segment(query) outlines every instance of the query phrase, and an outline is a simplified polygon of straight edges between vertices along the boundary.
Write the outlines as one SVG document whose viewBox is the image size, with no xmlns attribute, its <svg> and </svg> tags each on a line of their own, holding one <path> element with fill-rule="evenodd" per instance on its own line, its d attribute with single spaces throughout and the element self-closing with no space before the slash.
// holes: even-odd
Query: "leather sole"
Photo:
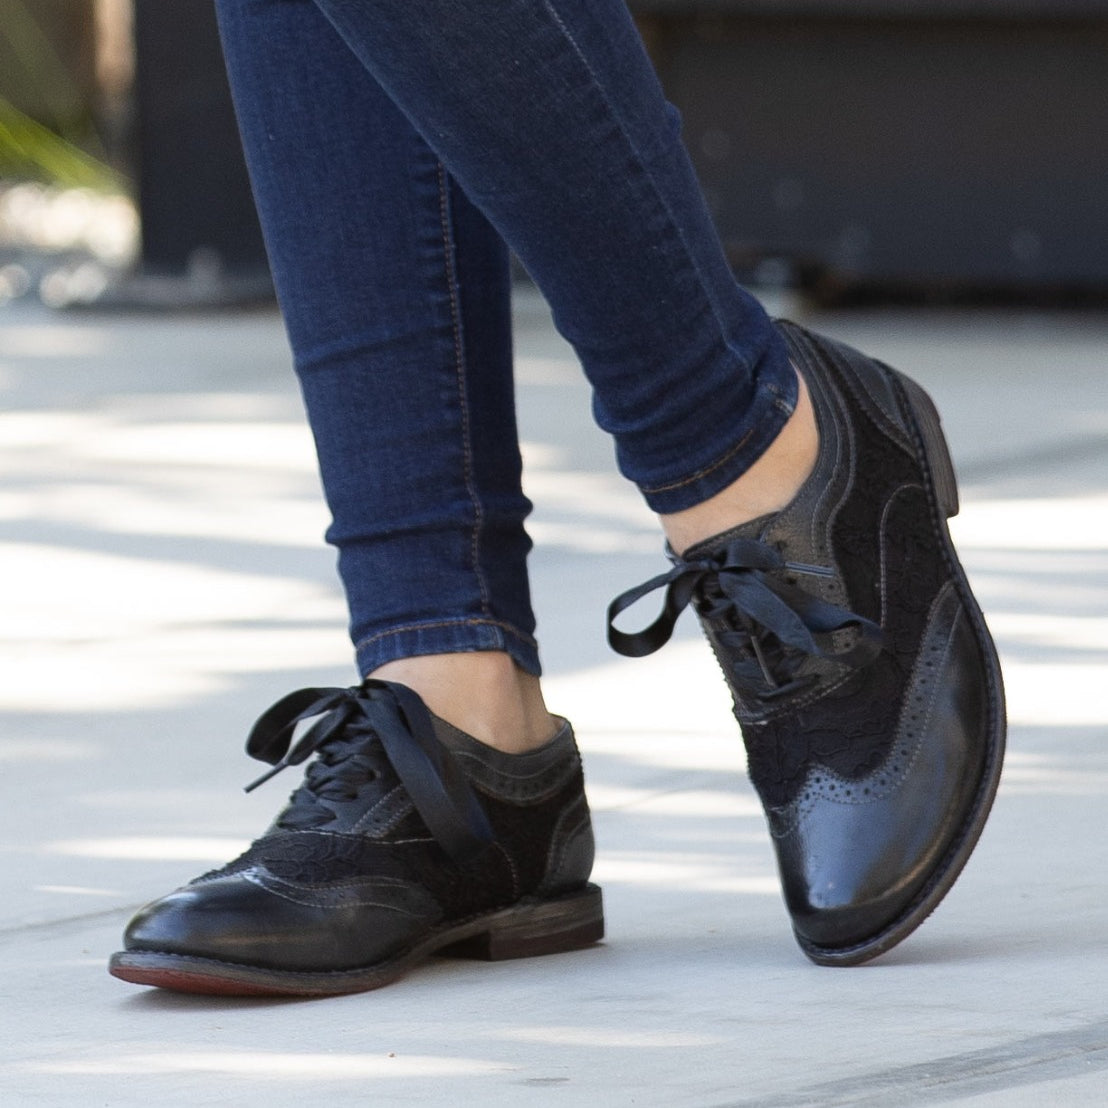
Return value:
<svg viewBox="0 0 1108 1108">
<path fill-rule="evenodd" d="M 590 884 L 578 892 L 555 899 L 522 901 L 507 908 L 436 930 L 409 949 L 373 966 L 335 971 L 293 971 L 250 966 L 185 955 L 148 951 L 126 951 L 113 954 L 108 969 L 113 976 L 129 982 L 193 994 L 250 997 L 324 997 L 368 991 L 387 985 L 433 955 L 494 961 L 566 952 L 590 946 L 604 937 L 602 898 L 600 888 Z"/>
<path fill-rule="evenodd" d="M 869 961 L 890 950 L 921 925 L 947 894 L 964 867 L 982 833 L 1000 782 L 1006 736 L 1006 723 L 1002 677 L 995 646 L 956 553 L 946 520 L 957 514 L 959 505 L 954 471 L 937 411 L 929 395 L 916 382 L 888 369 L 915 442 L 916 451 L 929 483 L 932 524 L 940 540 L 953 580 L 980 648 L 988 685 L 987 694 L 990 712 L 987 729 L 987 744 L 981 782 L 961 828 L 931 878 L 903 912 L 879 932 L 864 941 L 842 948 L 821 947 L 797 935 L 799 946 L 811 961 L 824 966 L 855 966 Z"/>
</svg>

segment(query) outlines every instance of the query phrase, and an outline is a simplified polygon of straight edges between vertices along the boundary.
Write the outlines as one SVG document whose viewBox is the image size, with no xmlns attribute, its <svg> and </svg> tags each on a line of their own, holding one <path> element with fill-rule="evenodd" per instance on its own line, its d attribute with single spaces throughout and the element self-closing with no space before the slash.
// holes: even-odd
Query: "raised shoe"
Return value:
<svg viewBox="0 0 1108 1108">
<path fill-rule="evenodd" d="M 679 611 L 692 602 L 730 686 L 747 751 L 750 777 L 764 805 L 792 924 L 801 948 L 815 963 L 857 965 L 888 950 L 917 928 L 950 889 L 982 832 L 999 780 L 1006 732 L 1002 684 L 995 648 L 951 541 L 946 521 L 959 510 L 954 473 L 935 407 L 919 385 L 878 361 L 789 323 L 779 324 L 795 366 L 808 384 L 820 434 L 820 452 L 812 475 L 786 509 L 699 543 L 673 560 L 672 570 L 614 600 L 609 612 L 610 642 L 617 651 L 634 656 L 650 653 L 668 640 Z M 616 630 L 611 621 L 648 591 L 665 587 L 665 608 L 655 623 L 637 634 Z"/>
</svg>

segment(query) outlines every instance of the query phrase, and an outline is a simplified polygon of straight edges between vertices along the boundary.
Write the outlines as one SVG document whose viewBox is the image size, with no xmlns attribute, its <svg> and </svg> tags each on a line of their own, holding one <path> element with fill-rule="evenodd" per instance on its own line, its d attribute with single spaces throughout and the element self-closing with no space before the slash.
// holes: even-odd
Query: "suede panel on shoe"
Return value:
<svg viewBox="0 0 1108 1108">
<path fill-rule="evenodd" d="M 904 455 L 896 448 L 879 441 L 885 449 L 865 448 L 870 435 L 859 434 L 857 473 L 868 475 L 835 517 L 829 532 L 837 576 L 846 583 L 846 607 L 880 625 L 886 637 L 886 649 L 870 664 L 810 703 L 801 702 L 768 712 L 747 733 L 750 775 L 765 805 L 777 806 L 789 803 L 803 787 L 808 767 L 815 762 L 848 779 L 860 779 L 876 770 L 888 756 L 901 709 L 901 691 L 913 668 L 933 601 L 950 574 L 941 560 L 924 556 L 933 542 L 927 499 Z M 761 537 L 790 550 L 788 539 L 779 538 L 792 527 L 791 513 L 783 513 Z M 888 603 L 885 590 L 896 590 L 896 603 Z"/>
</svg>

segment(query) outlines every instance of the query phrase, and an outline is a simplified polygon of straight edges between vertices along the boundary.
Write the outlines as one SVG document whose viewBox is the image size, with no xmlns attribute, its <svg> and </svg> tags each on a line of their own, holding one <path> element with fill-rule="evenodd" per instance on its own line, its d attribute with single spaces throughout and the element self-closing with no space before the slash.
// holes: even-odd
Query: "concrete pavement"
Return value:
<svg viewBox="0 0 1108 1108">
<path fill-rule="evenodd" d="M 603 646 L 603 611 L 610 597 L 663 566 L 651 517 L 614 473 L 609 444 L 589 423 L 588 391 L 538 301 L 524 295 L 517 306 L 521 419 L 537 546 L 532 567 L 553 708 L 576 721 L 596 814 L 609 940 L 583 953 L 499 965 L 438 961 L 379 993 L 315 1002 L 218 1001 L 137 989 L 109 978 L 103 965 L 132 909 L 229 856 L 264 826 L 291 785 L 279 781 L 244 798 L 240 787 L 257 773 L 240 748 L 255 715 L 291 688 L 353 680 L 314 466 L 279 322 L 272 313 L 176 318 L 52 314 L 26 306 L 0 313 L 0 759 L 3 765 L 0 926 L 0 1098 L 11 1105 L 294 1105 L 309 1101 L 433 1105 L 976 1105 L 1103 1105 L 1108 1090 L 1108 317 L 1033 313 L 851 313 L 805 319 L 914 373 L 937 397 L 964 482 L 956 538 L 1001 648 L 1011 703 L 1010 759 L 992 821 L 964 876 L 932 920 L 890 956 L 859 970 L 816 969 L 801 957 L 790 935 L 760 811 L 748 782 L 723 686 L 689 616 L 668 649 L 641 662 L 618 659 Z"/>
</svg>

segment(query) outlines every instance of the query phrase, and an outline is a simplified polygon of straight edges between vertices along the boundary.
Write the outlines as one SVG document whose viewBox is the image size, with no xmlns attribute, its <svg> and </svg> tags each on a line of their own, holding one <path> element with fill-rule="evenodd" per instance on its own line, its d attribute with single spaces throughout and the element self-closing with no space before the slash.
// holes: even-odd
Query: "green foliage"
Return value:
<svg viewBox="0 0 1108 1108">
<path fill-rule="evenodd" d="M 120 191 L 124 184 L 113 170 L 21 112 L 5 99 L 0 96 L 0 177 L 33 178 L 68 187 L 87 187 L 102 191 Z"/>
<path fill-rule="evenodd" d="M 41 181 L 63 187 L 81 187 L 114 192 L 122 190 L 124 181 L 102 160 L 103 150 L 93 122 L 89 88 L 72 69 L 77 63 L 73 43 L 82 43 L 85 54 L 92 47 L 82 37 L 82 8 L 89 0 L 0 0 L 0 178 Z M 69 27 L 69 50 L 61 48 L 60 29 Z"/>
</svg>

